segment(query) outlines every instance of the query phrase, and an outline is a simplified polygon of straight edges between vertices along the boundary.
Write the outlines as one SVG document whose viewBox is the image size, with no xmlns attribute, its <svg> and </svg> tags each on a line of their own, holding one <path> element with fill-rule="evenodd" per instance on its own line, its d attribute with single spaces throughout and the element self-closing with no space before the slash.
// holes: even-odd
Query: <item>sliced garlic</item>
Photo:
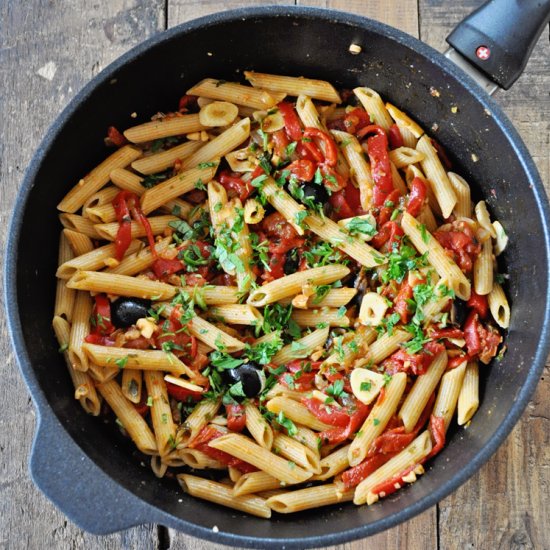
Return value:
<svg viewBox="0 0 550 550">
<path fill-rule="evenodd" d="M 238 117 L 238 107 L 232 103 L 220 101 L 215 101 L 204 106 L 199 113 L 199 121 L 204 126 L 213 127 L 226 126 L 232 123 Z"/>
<path fill-rule="evenodd" d="M 499 221 L 495 221 L 492 225 L 495 231 L 496 237 L 494 249 L 495 255 L 500 255 L 504 251 L 507 246 L 509 240 L 507 235 L 503 227 Z"/>
<path fill-rule="evenodd" d="M 492 238 L 496 238 L 496 232 L 494 227 L 491 222 L 490 217 L 485 201 L 479 201 L 475 206 L 475 212 L 476 218 L 480 226 L 484 228 L 491 236 Z"/>
<path fill-rule="evenodd" d="M 363 368 L 355 368 L 352 372 L 350 378 L 350 382 L 353 393 L 358 400 L 365 404 L 370 404 L 377 396 L 380 392 L 385 382 L 384 376 L 380 373 Z"/>
<path fill-rule="evenodd" d="M 285 124 L 284 119 L 282 115 L 278 109 L 276 111 L 269 114 L 262 120 L 261 127 L 264 132 L 271 133 L 275 132 L 284 128 Z"/>
<path fill-rule="evenodd" d="M 233 151 L 227 154 L 225 157 L 232 171 L 237 172 L 250 172 L 254 171 L 256 167 L 256 163 L 251 160 L 252 156 L 249 157 L 248 147 L 242 149 Z"/>
<path fill-rule="evenodd" d="M 362 324 L 368 326 L 378 326 L 381 322 L 388 308 L 388 304 L 385 298 L 374 292 L 369 292 L 364 295 L 359 312 L 359 319 Z"/>
<path fill-rule="evenodd" d="M 144 338 L 151 338 L 155 331 L 156 331 L 157 327 L 153 319 L 149 318 L 142 318 L 137 320 L 136 326 L 139 330 L 141 334 Z"/>
<path fill-rule="evenodd" d="M 165 381 L 181 387 L 191 391 L 198 392 L 203 392 L 204 388 L 200 386 L 191 383 L 183 379 L 175 377 L 171 375 L 165 375 L 164 379 Z"/>
</svg>

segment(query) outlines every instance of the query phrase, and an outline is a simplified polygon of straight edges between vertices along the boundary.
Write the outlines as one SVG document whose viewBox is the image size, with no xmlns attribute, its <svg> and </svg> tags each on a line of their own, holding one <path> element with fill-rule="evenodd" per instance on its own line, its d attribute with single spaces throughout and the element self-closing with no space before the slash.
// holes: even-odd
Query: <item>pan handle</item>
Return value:
<svg viewBox="0 0 550 550">
<path fill-rule="evenodd" d="M 96 535 L 104 535 L 145 523 L 154 523 L 160 521 L 154 509 L 115 482 L 84 453 L 69 436 L 52 413 L 41 410 L 30 459 L 30 470 L 33 481 L 38 487 L 66 516 L 83 529 Z"/>
<path fill-rule="evenodd" d="M 458 25 L 446 39 L 449 44 L 493 81 L 507 91 L 521 74 L 539 37 L 550 20 L 550 0 L 490 0 L 481 6 Z"/>
</svg>

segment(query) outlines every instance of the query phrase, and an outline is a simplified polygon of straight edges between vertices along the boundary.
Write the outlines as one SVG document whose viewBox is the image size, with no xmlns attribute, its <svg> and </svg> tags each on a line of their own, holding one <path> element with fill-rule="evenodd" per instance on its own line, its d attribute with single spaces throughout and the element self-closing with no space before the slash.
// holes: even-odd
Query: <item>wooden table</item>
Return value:
<svg viewBox="0 0 550 550">
<path fill-rule="evenodd" d="M 0 70 L 3 78 L 0 99 L 1 136 L 0 141 L 0 243 L 3 248 L 11 207 L 26 166 L 50 123 L 80 88 L 109 63 L 136 44 L 166 28 L 209 13 L 237 7 L 263 4 L 254 0 L 42 0 L 8 1 L 0 2 Z M 342 549 L 443 549 L 550 548 L 550 515 L 548 511 L 550 476 L 550 414 L 548 402 L 550 379 L 546 371 L 520 423 L 490 461 L 473 478 L 451 496 L 417 518 L 377 536 L 338 547 Z M 1 384 L 0 389 L 1 416 L 0 548 L 172 549 L 181 548 L 222 548 L 155 525 L 146 525 L 106 537 L 91 536 L 72 524 L 36 489 L 29 478 L 27 461 L 34 428 L 34 411 L 16 365 L 15 357 L 8 342 L 6 322 L 0 313 Z M 546 185 L 550 184 L 550 48 L 546 30 L 535 50 L 526 71 L 510 92 L 498 94 L 497 99 L 525 140 Z M 357 13 L 394 25 L 443 51 L 445 37 L 455 24 L 482 2 L 475 0 L 298 0 L 298 4 L 335 8 Z"/>
</svg>

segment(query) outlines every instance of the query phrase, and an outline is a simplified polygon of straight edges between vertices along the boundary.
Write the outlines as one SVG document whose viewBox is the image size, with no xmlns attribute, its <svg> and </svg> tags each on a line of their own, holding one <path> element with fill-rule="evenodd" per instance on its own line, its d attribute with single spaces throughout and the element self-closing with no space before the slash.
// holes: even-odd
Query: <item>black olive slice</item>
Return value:
<svg viewBox="0 0 550 550">
<path fill-rule="evenodd" d="M 111 303 L 111 321 L 116 328 L 125 328 L 134 325 L 138 319 L 149 316 L 148 312 L 151 307 L 151 301 L 132 297 L 121 297 Z"/>
</svg>

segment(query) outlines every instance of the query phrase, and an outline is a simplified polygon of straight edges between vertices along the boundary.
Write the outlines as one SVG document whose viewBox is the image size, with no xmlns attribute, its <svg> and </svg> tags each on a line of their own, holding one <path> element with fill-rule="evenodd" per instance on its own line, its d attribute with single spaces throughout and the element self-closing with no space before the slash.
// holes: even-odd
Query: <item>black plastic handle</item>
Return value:
<svg viewBox="0 0 550 550">
<path fill-rule="evenodd" d="M 550 20 L 550 0 L 489 0 L 459 24 L 447 38 L 448 43 L 502 88 L 509 89 L 521 74 L 540 35 Z"/>
<path fill-rule="evenodd" d="M 153 523 L 162 518 L 157 518 L 153 508 L 116 483 L 91 461 L 72 440 L 52 414 L 41 411 L 30 458 L 30 471 L 33 480 L 40 490 L 68 517 L 81 528 L 94 534 L 104 535 L 145 523 Z"/>
</svg>

